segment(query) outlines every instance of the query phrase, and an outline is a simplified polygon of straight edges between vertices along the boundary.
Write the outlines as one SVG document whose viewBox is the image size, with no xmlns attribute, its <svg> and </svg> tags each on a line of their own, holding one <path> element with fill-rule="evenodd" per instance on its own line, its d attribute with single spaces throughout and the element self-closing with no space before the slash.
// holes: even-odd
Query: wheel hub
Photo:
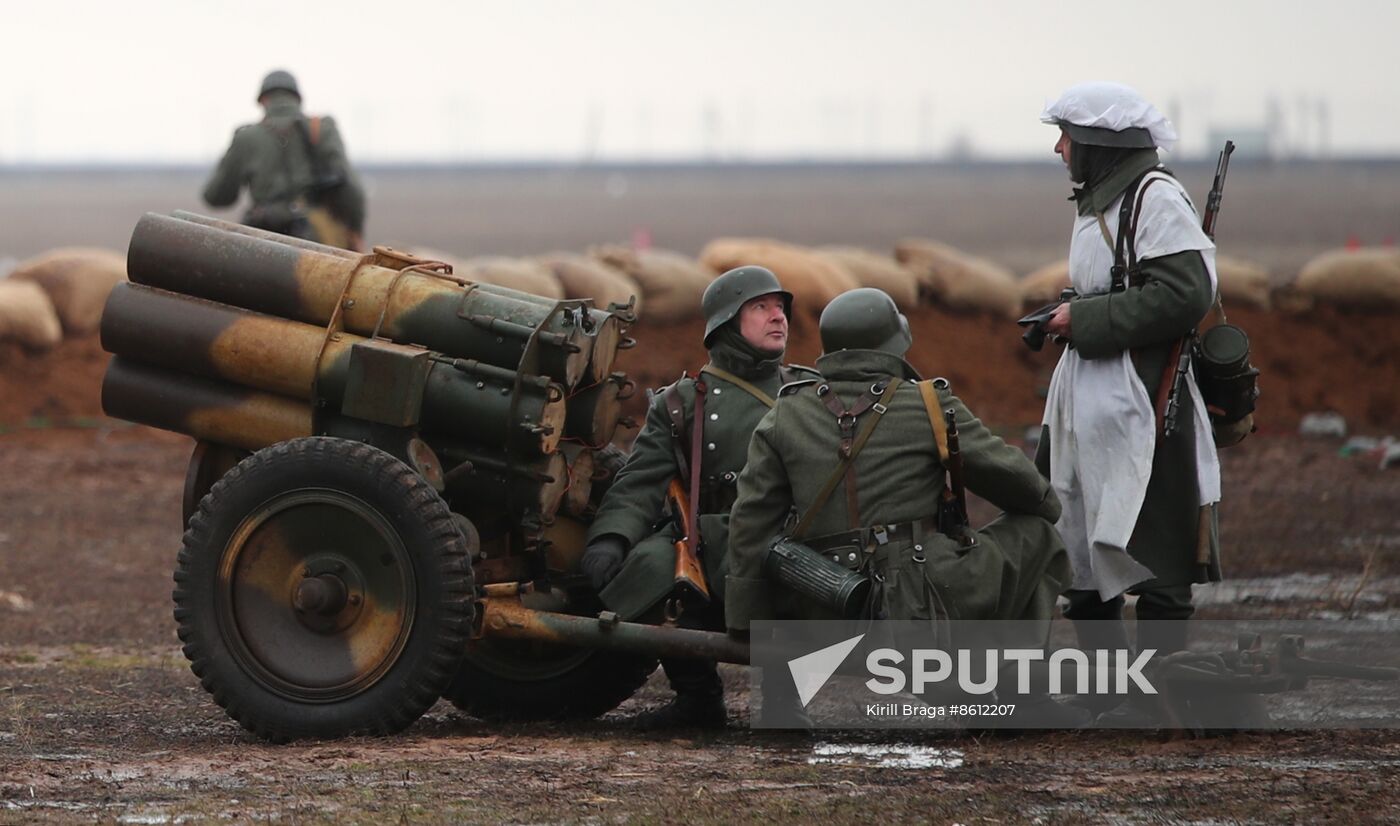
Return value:
<svg viewBox="0 0 1400 826">
<path fill-rule="evenodd" d="M 377 510 L 348 493 L 323 489 L 299 489 L 277 497 L 250 513 L 225 546 L 220 565 L 219 618 L 232 649 L 248 674 L 269 689 L 292 699 L 329 702 L 345 699 L 372 685 L 393 665 L 405 645 L 413 623 L 416 588 L 411 563 L 401 537 Z"/>
<path fill-rule="evenodd" d="M 324 574 L 320 576 L 305 578 L 299 583 L 293 596 L 293 604 L 296 610 L 300 612 L 331 616 L 338 613 L 348 605 L 348 594 L 344 581 L 332 574 Z"/>
</svg>

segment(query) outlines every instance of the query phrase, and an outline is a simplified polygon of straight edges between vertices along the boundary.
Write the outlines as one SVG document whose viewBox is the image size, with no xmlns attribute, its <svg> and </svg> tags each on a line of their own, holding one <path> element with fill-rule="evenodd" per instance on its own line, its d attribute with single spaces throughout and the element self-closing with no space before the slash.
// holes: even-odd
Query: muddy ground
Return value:
<svg viewBox="0 0 1400 826">
<path fill-rule="evenodd" d="M 1162 823 L 1393 822 L 1400 799 L 1400 736 L 1384 731 L 1242 733 L 1206 739 L 1169 739 L 1131 732 L 1042 733 L 1018 736 L 957 733 L 822 735 L 812 739 L 751 732 L 747 729 L 748 681 L 741 669 L 725 667 L 731 726 L 721 734 L 642 735 L 627 728 L 629 719 L 668 696 L 659 673 L 631 700 L 596 723 L 507 727 L 472 719 L 443 702 L 399 737 L 273 746 L 260 743 L 228 719 L 197 684 L 179 650 L 169 603 L 188 439 L 101 418 L 96 391 L 105 357 L 91 339 L 68 342 L 48 357 L 0 353 L 0 824 L 41 821 L 142 823 L 265 820 L 295 823 L 385 822 L 705 822 Z M 521 253 L 623 238 L 645 224 L 659 244 L 693 252 L 711 236 L 738 233 L 883 246 L 908 233 L 939 237 L 1025 270 L 1061 253 L 1068 222 L 1059 171 L 1028 167 L 988 180 L 981 171 L 836 171 L 817 178 L 786 172 L 673 173 L 554 170 L 532 175 L 485 171 L 458 180 L 434 174 L 379 176 L 373 224 L 381 235 L 453 250 Z M 1227 502 L 1221 523 L 1229 584 L 1199 591 L 1203 616 L 1396 616 L 1400 609 L 1400 469 L 1380 470 L 1375 455 L 1340 455 L 1341 441 L 1294 436 L 1301 413 L 1336 406 L 1359 432 L 1378 435 L 1400 431 L 1396 327 L 1391 319 L 1318 315 L 1299 326 L 1260 316 L 1245 325 L 1262 333 L 1272 406 L 1260 434 L 1223 456 Z M 1241 165 L 1224 224 L 1282 279 L 1305 258 L 1355 233 L 1372 242 L 1394 233 L 1400 201 L 1398 168 L 1310 168 L 1297 175 Z M 190 208 L 199 173 L 9 180 L 0 189 L 0 253 L 20 256 L 74 242 L 121 247 L 142 209 Z M 1023 356 L 995 320 L 915 317 L 919 340 L 933 343 L 918 366 L 951 376 L 971 405 L 1013 440 L 1038 416 L 1036 390 L 1053 358 Z M 626 356 L 645 384 L 668 380 L 698 359 L 688 328 L 669 330 Z M 947 352 L 984 360 L 943 369 Z M 1204 188 L 1202 170 L 1186 170 L 1195 191 Z"/>
<path fill-rule="evenodd" d="M 0 782 L 0 823 L 117 821 L 141 823 L 264 818 L 288 822 L 696 822 L 781 821 L 978 823 L 1387 821 L 1400 801 L 1400 738 L 1389 732 L 1242 733 L 1206 740 L 1165 741 L 1151 734 L 1102 732 L 1007 735 L 846 733 L 808 739 L 750 732 L 746 727 L 748 684 L 741 669 L 725 667 L 732 722 L 722 735 L 643 735 L 628 730 L 627 719 L 667 697 L 658 673 L 638 695 L 598 722 L 575 725 L 503 726 L 477 721 L 442 703 L 400 737 L 280 746 L 263 745 L 230 721 L 197 684 L 178 649 L 170 608 L 170 574 L 180 535 L 179 499 L 189 443 L 184 437 L 103 421 L 89 427 L 17 428 L 0 437 Z M 1336 443 L 1265 436 L 1226 456 L 1226 485 L 1242 504 L 1226 513 L 1224 528 L 1233 576 L 1264 578 L 1236 585 L 1202 609 L 1212 615 L 1333 616 L 1362 608 L 1370 615 L 1400 612 L 1394 553 L 1400 474 L 1337 455 Z M 1328 518 L 1315 497 L 1319 489 L 1348 504 L 1348 519 Z M 1311 580 L 1268 577 L 1301 570 L 1313 572 Z"/>
</svg>

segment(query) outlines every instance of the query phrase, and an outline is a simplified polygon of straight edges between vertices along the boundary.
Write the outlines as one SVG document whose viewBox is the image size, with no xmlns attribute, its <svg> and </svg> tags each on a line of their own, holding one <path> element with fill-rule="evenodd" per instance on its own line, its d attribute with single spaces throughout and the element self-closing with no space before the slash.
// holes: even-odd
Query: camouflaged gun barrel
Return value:
<svg viewBox="0 0 1400 826">
<path fill-rule="evenodd" d="M 313 435 L 314 426 L 311 408 L 304 402 L 219 381 L 152 366 L 118 356 L 109 362 L 102 384 L 102 406 L 107 415 L 162 429 L 190 435 L 196 439 L 248 450 L 256 450 L 281 441 Z"/>
<path fill-rule="evenodd" d="M 575 386 L 589 368 L 595 347 L 601 347 L 594 371 L 610 369 L 621 335 L 616 320 L 604 324 L 586 301 L 555 301 L 500 287 L 466 282 L 441 272 L 424 271 L 427 263 L 380 247 L 370 256 L 352 258 L 265 235 L 240 232 L 202 222 L 149 213 L 135 227 L 128 253 L 128 277 L 134 282 L 308 324 L 327 326 L 337 321 L 350 333 L 418 345 L 451 356 L 479 360 L 499 367 L 546 375 L 568 388 Z"/>
<path fill-rule="evenodd" d="M 631 397 L 635 385 L 622 373 L 613 373 L 601 382 L 580 389 L 568 398 L 568 414 L 565 435 L 595 447 L 604 445 L 610 442 L 621 420 L 622 412 L 622 402 Z"/>
<path fill-rule="evenodd" d="M 101 328 L 102 344 L 107 351 L 156 366 L 276 394 L 361 419 L 433 433 L 447 433 L 484 445 L 506 445 L 527 456 L 554 452 L 564 428 L 566 410 L 562 387 L 541 376 L 518 376 L 512 371 L 471 360 L 448 359 L 425 350 L 325 330 L 318 327 L 139 285 L 119 284 L 109 298 Z"/>
<path fill-rule="evenodd" d="M 561 444 L 561 451 L 568 461 L 568 487 L 561 505 L 563 512 L 576 517 L 585 517 L 590 514 L 592 489 L 596 468 L 592 449 L 577 443 L 570 442 Z"/>
<path fill-rule="evenodd" d="M 361 254 L 343 248 L 331 246 L 304 239 L 284 235 L 246 225 L 202 215 L 184 210 L 174 210 L 171 215 L 177 219 L 252 237 L 284 244 L 326 255 L 332 255 L 357 261 Z"/>
</svg>

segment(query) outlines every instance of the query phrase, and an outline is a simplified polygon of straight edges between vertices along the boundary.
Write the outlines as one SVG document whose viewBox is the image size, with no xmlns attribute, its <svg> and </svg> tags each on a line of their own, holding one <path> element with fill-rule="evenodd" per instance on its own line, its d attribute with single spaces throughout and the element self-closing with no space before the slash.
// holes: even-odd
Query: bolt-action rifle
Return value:
<svg viewBox="0 0 1400 826">
<path fill-rule="evenodd" d="M 939 530 L 967 548 L 975 544 L 975 538 L 971 530 L 967 511 L 962 459 L 960 454 L 959 439 L 953 408 L 944 411 L 948 454 L 946 471 L 947 481 L 940 495 L 938 518 Z"/>
<path fill-rule="evenodd" d="M 1168 364 L 1176 364 L 1169 388 L 1163 393 L 1159 392 L 1156 408 L 1159 420 L 1162 424 L 1162 435 L 1169 437 L 1178 431 L 1181 402 L 1186 388 L 1186 378 L 1191 366 L 1192 345 L 1196 336 L 1194 327 L 1188 334 L 1174 344 Z M 1218 157 L 1217 166 L 1202 219 L 1202 229 L 1213 242 L 1215 237 L 1215 227 L 1223 198 L 1223 193 L 1230 156 L 1235 147 L 1232 141 L 1227 140 Z"/>
</svg>

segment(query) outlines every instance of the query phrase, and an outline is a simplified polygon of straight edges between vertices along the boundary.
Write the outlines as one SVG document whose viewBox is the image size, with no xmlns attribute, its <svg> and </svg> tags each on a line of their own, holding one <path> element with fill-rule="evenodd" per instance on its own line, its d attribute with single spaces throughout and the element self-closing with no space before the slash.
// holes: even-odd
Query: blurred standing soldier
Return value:
<svg viewBox="0 0 1400 826">
<path fill-rule="evenodd" d="M 701 299 L 709 361 L 695 378 L 684 377 L 653 396 L 644 426 L 624 467 L 620 470 L 590 528 L 587 549 L 581 563 L 607 606 L 628 620 L 652 615 L 675 589 L 676 530 L 665 514 L 667 485 L 677 477 L 688 487 L 691 456 L 700 455 L 698 513 L 703 562 L 711 596 L 709 603 L 685 602 L 679 622 L 682 626 L 722 630 L 728 515 L 753 429 L 770 408 L 783 383 L 816 373 L 810 369 L 783 365 L 792 300 L 771 271 L 754 265 L 728 271 L 709 285 Z M 669 705 L 636 720 L 644 729 L 684 725 L 723 728 L 726 718 L 721 681 L 714 661 L 666 657 L 661 661 L 676 696 Z M 698 395 L 704 418 L 696 420 Z"/>
<path fill-rule="evenodd" d="M 354 250 L 361 249 L 365 210 L 364 193 L 349 164 L 337 126 L 330 116 L 307 116 L 302 112 L 300 93 L 294 76 L 283 70 L 275 70 L 264 77 L 257 100 L 266 113 L 262 121 L 240 127 L 202 194 L 209 206 L 224 207 L 235 204 L 241 189 L 246 184 L 252 204 L 242 218 L 245 225 Z"/>
<path fill-rule="evenodd" d="M 1125 592 L 1137 594 L 1137 619 L 1173 621 L 1138 625 L 1137 646 L 1169 653 L 1186 647 L 1186 621 L 1193 613 L 1191 583 L 1220 580 L 1214 504 L 1220 499 L 1220 470 L 1204 405 L 1190 371 L 1178 432 L 1164 437 L 1157 398 L 1175 375 L 1172 345 L 1200 322 L 1212 304 L 1216 288 L 1215 251 L 1185 190 L 1159 163 L 1157 148 L 1169 149 L 1177 137 L 1171 122 L 1135 91 L 1118 83 L 1085 83 L 1068 90 L 1042 113 L 1042 121 L 1061 128 L 1055 149 L 1069 169 L 1078 214 L 1070 240 L 1070 276 L 1078 296 L 1058 308 L 1045 330 L 1069 341 L 1051 381 L 1037 463 L 1050 478 L 1065 507 L 1058 526 L 1073 559 L 1074 579 L 1065 616 L 1073 619 L 1085 647 L 1127 647 L 1121 619 Z M 1110 713 L 1109 723 L 1145 723 L 1146 704 L 1131 702 Z"/>
<path fill-rule="evenodd" d="M 885 619 L 1024 620 L 1049 624 L 1057 597 L 1071 577 L 1068 556 L 1052 525 L 1061 513 L 1055 492 L 1022 451 L 1001 441 L 976 418 L 941 379 L 925 382 L 903 357 L 913 343 L 908 323 L 889 296 L 878 289 L 860 288 L 841 294 L 826 307 L 819 320 L 823 354 L 816 363 L 822 378 L 789 384 L 754 433 L 731 515 L 726 624 L 733 632 L 747 632 L 753 619 L 822 618 L 779 591 L 764 575 L 764 558 L 775 537 L 785 533 L 818 553 L 833 554 L 842 565 L 865 570 L 876 580 L 871 615 Z M 940 525 L 938 514 L 949 463 L 943 411 L 953 410 L 966 487 L 1005 511 L 997 520 L 976 531 L 964 525 Z M 1088 721 L 1083 711 L 1060 706 L 1044 694 L 1024 700 L 1041 725 L 1075 727 Z M 795 509 L 797 529 L 786 530 Z"/>
</svg>

